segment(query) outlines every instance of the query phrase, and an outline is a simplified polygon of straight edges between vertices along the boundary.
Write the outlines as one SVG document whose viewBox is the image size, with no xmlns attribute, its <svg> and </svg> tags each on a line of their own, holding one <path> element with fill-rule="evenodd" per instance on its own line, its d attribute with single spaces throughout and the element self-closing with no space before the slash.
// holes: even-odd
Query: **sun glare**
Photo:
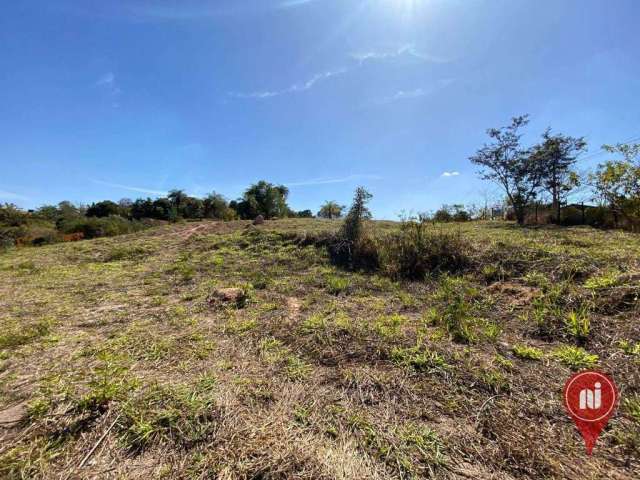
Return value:
<svg viewBox="0 0 640 480">
<path fill-rule="evenodd" d="M 386 4 L 391 6 L 400 12 L 404 14 L 410 14 L 414 12 L 425 0 L 385 0 Z"/>
</svg>

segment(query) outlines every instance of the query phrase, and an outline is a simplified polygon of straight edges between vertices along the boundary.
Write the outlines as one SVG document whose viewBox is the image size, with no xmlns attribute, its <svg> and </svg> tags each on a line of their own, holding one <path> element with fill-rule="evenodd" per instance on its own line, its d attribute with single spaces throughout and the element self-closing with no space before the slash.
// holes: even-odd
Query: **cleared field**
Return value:
<svg viewBox="0 0 640 480">
<path fill-rule="evenodd" d="M 472 245 L 469 267 L 458 276 L 441 275 L 423 282 L 398 282 L 377 274 L 347 272 L 332 265 L 324 248 L 313 245 L 319 232 L 337 228 L 337 222 L 313 220 L 281 220 L 254 227 L 245 222 L 182 224 L 120 237 L 15 250 L 0 255 L 0 477 L 5 478 L 297 478 L 301 479 L 482 478 L 638 478 L 640 467 L 640 236 L 581 228 L 522 229 L 506 223 L 475 223 L 432 227 L 456 231 Z M 621 388 L 622 402 L 590 458 L 561 403 L 562 386 L 572 371 L 589 367 L 610 373 Z M 397 228 L 393 222 L 376 222 L 372 227 L 381 233 Z M 220 298 L 220 288 L 239 288 L 232 300 Z"/>
</svg>

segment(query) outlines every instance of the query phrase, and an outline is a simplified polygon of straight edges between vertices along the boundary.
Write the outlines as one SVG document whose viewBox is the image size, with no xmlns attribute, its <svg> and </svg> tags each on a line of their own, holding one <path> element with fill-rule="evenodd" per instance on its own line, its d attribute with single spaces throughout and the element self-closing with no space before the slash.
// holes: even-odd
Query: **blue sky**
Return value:
<svg viewBox="0 0 640 480">
<path fill-rule="evenodd" d="M 200 197 L 214 189 L 231 199 L 239 196 L 247 185 L 261 179 L 289 185 L 291 207 L 315 210 L 327 198 L 348 204 L 355 186 L 364 185 L 374 194 L 372 209 L 377 218 L 395 218 L 399 212 L 431 210 L 443 203 L 481 202 L 484 194 L 498 190 L 478 180 L 468 158 L 485 140 L 485 128 L 506 124 L 511 116 L 530 112 L 529 140 L 533 141 L 547 126 L 571 135 L 586 135 L 590 145 L 585 167 L 606 159 L 599 151 L 600 145 L 640 137 L 640 1 L 577 0 L 555 1 L 407 0 L 258 0 L 164 1 L 25 0 L 3 3 L 0 28 L 0 199 L 28 208 L 65 199 L 77 202 L 159 195 L 175 187 Z"/>
</svg>

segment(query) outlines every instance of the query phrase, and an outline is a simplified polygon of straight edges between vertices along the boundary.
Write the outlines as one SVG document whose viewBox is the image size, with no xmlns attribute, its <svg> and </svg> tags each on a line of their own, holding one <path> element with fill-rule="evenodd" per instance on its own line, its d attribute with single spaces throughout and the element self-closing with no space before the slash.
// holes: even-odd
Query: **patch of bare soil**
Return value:
<svg viewBox="0 0 640 480">
<path fill-rule="evenodd" d="M 530 305 L 535 298 L 541 294 L 540 289 L 533 287 L 507 281 L 497 282 L 487 287 L 486 291 L 489 293 L 498 297 L 508 306 L 515 308 L 521 308 Z"/>
</svg>

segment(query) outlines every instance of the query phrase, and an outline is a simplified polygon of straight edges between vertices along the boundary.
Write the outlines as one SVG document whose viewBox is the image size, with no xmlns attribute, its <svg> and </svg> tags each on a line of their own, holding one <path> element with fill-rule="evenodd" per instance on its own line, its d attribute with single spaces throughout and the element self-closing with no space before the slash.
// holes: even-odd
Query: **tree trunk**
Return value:
<svg viewBox="0 0 640 480">
<path fill-rule="evenodd" d="M 524 225 L 525 221 L 525 207 L 515 207 L 514 205 L 514 211 L 518 225 Z"/>
</svg>

